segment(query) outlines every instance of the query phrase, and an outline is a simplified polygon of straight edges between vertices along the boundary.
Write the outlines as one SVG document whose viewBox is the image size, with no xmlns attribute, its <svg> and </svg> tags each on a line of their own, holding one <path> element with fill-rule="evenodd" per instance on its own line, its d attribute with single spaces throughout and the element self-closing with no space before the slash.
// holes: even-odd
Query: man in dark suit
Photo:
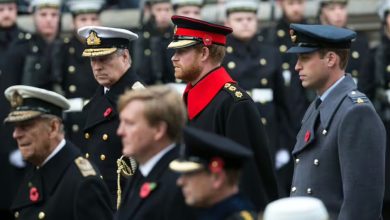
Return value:
<svg viewBox="0 0 390 220">
<path fill-rule="evenodd" d="M 297 136 L 297 141 L 292 153 L 295 158 L 295 165 L 291 192 L 291 196 L 312 196 L 321 199 L 328 209 L 331 219 L 346 220 L 354 219 L 365 220 L 381 219 L 381 211 L 384 192 L 385 148 L 386 136 L 384 126 L 369 99 L 362 93 L 358 91 L 355 83 L 350 75 L 345 73 L 351 41 L 356 37 L 356 33 L 350 30 L 331 26 L 292 24 L 290 34 L 295 45 L 287 51 L 291 53 L 298 53 L 298 60 L 295 68 L 299 73 L 303 87 L 314 89 L 319 97 L 310 105 L 303 119 L 301 129 Z"/>
<path fill-rule="evenodd" d="M 254 156 L 244 168 L 241 183 L 241 189 L 244 194 L 250 197 L 257 209 L 263 209 L 268 202 L 278 198 L 276 178 L 267 138 L 262 124 L 260 115 L 253 101 L 247 93 L 240 87 L 235 82 L 221 65 L 225 52 L 226 36 L 232 32 L 231 28 L 210 23 L 200 20 L 179 16 L 173 16 L 172 20 L 176 25 L 175 37 L 168 47 L 176 50 L 172 60 L 175 71 L 175 77 L 188 83 L 184 93 L 184 100 L 187 106 L 189 125 L 228 137 L 249 148 L 254 152 Z"/>
<path fill-rule="evenodd" d="M 86 140 L 86 145 L 81 147 L 86 157 L 95 163 L 101 172 L 103 178 L 107 184 L 114 200 L 116 198 L 117 182 L 116 169 L 117 171 L 117 159 L 121 157 L 122 146 L 119 138 L 115 132 L 119 124 L 117 108 L 117 102 L 118 96 L 128 89 L 144 88 L 138 76 L 131 67 L 131 58 L 128 48 L 130 41 L 137 39 L 137 35 L 127 30 L 107 27 L 87 26 L 78 30 L 79 36 L 85 41 L 86 47 L 82 55 L 90 58 L 93 73 L 95 78 L 99 85 L 94 95 L 88 103 L 84 106 L 83 110 L 87 115 L 86 122 L 84 128 L 84 137 Z"/>
<path fill-rule="evenodd" d="M 62 116 L 63 110 L 69 109 L 69 102 L 62 96 L 50 91 L 33 87 L 20 85 L 10 87 L 4 92 L 11 105 L 12 109 L 5 121 L 14 127 L 13 136 L 24 159 L 33 165 L 28 168 L 25 177 L 13 202 L 12 208 L 15 219 L 112 219 L 112 213 L 109 192 L 98 172 L 87 159 L 83 158 L 79 149 L 64 138 Z"/>
<path fill-rule="evenodd" d="M 74 30 L 71 37 L 65 37 L 62 51 L 63 54 L 61 67 L 62 77 L 62 89 L 66 98 L 70 101 L 71 105 L 70 111 L 67 112 L 65 118 L 65 126 L 67 138 L 78 146 L 83 146 L 85 141 L 82 130 L 84 126 L 87 114 L 82 112 L 83 105 L 92 97 L 98 86 L 98 84 L 94 78 L 89 59 L 81 56 L 84 48 L 83 44 L 77 36 L 77 30 L 82 27 L 94 25 L 95 26 L 101 25 L 100 18 L 100 14 L 104 2 L 100 0 L 85 0 L 81 1 L 75 0 L 71 1 L 67 1 L 68 8 L 72 14 Z"/>
<path fill-rule="evenodd" d="M 173 159 L 177 158 L 179 149 L 176 145 L 180 140 L 181 134 L 181 130 L 185 123 L 186 117 L 185 106 L 179 94 L 174 90 L 166 86 L 153 86 L 146 89 L 129 91 L 120 97 L 119 102 L 119 111 L 120 123 L 117 133 L 122 139 L 124 156 L 131 157 L 137 161 L 139 166 L 134 175 L 129 180 L 123 195 L 123 201 L 116 215 L 116 219 L 124 220 L 169 219 L 193 219 L 194 217 L 189 209 L 186 205 L 180 190 L 175 184 L 178 174 L 170 170 L 168 166 Z"/>
<path fill-rule="evenodd" d="M 186 127 L 184 130 L 184 143 L 180 152 L 180 157 L 170 163 L 170 168 L 175 171 L 181 173 L 181 175 L 177 182 L 184 194 L 186 203 L 190 206 L 199 208 L 200 215 L 197 220 L 242 220 L 240 219 L 252 220 L 256 219 L 256 213 L 253 205 L 246 196 L 241 194 L 239 188 L 239 181 L 242 168 L 246 161 L 252 156 L 252 152 L 247 148 L 227 138 L 215 134 L 191 127 Z"/>
</svg>

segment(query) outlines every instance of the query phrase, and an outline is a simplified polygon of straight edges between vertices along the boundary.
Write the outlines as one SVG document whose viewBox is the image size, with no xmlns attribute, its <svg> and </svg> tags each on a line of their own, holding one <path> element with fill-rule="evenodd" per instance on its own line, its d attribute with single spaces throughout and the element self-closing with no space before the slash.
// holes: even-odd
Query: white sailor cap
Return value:
<svg viewBox="0 0 390 220">
<path fill-rule="evenodd" d="M 257 0 L 239 0 L 241 1 L 233 0 L 227 0 L 225 1 L 225 5 L 226 13 L 228 14 L 232 12 L 244 12 L 242 11 L 249 12 L 257 12 L 257 11 L 259 7 L 259 1 Z"/>
<path fill-rule="evenodd" d="M 61 0 L 32 0 L 30 4 L 30 8 L 33 11 L 40 8 L 54 8 L 59 9 L 61 6 Z"/>
<path fill-rule="evenodd" d="M 105 0 L 71 0 L 67 2 L 67 5 L 71 13 L 75 14 L 92 13 L 99 13 L 105 3 Z"/>
<path fill-rule="evenodd" d="M 32 119 L 39 116 L 43 114 L 49 114 L 57 116 L 62 118 L 62 111 L 69 109 L 70 105 L 68 100 L 60 94 L 47 90 L 30 86 L 20 85 L 16 85 L 10 87 L 5 90 L 4 94 L 7 99 L 10 103 L 11 107 L 11 111 L 7 117 L 3 122 L 18 122 L 27 120 Z"/>
<path fill-rule="evenodd" d="M 138 39 L 138 35 L 128 30 L 123 29 L 106 27 L 98 26 L 87 26 L 80 28 L 77 32 L 78 34 L 84 42 L 86 47 L 83 52 L 82 56 L 87 57 L 92 57 L 103 56 L 108 55 L 114 53 L 118 49 L 122 49 L 129 48 L 129 42 Z"/>
<path fill-rule="evenodd" d="M 180 6 L 199 6 L 199 7 L 203 6 L 203 0 L 171 0 L 171 4 L 175 7 Z"/>
<path fill-rule="evenodd" d="M 322 201 L 316 198 L 312 197 L 291 197 L 289 198 L 283 198 L 272 202 L 267 205 L 265 210 L 263 219 L 266 220 L 327 220 L 329 219 L 327 211 Z"/>
</svg>

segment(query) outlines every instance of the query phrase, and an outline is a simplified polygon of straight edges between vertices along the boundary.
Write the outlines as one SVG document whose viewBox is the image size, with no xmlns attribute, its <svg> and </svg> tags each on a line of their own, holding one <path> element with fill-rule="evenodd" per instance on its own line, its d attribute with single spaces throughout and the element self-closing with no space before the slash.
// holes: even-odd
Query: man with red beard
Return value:
<svg viewBox="0 0 390 220">
<path fill-rule="evenodd" d="M 277 185 L 273 166 L 267 139 L 260 115 L 253 101 L 247 93 L 235 82 L 221 65 L 225 54 L 226 36 L 232 32 L 231 28 L 210 23 L 200 20 L 179 16 L 173 16 L 172 21 L 176 25 L 174 38 L 167 48 L 175 49 L 172 61 L 175 71 L 175 77 L 188 83 L 184 93 L 184 100 L 187 106 L 189 125 L 195 127 L 227 137 L 250 148 L 254 152 L 254 156 L 244 168 L 241 180 L 240 188 L 245 196 L 249 197 L 258 209 L 263 209 L 268 202 L 278 198 Z"/>
</svg>

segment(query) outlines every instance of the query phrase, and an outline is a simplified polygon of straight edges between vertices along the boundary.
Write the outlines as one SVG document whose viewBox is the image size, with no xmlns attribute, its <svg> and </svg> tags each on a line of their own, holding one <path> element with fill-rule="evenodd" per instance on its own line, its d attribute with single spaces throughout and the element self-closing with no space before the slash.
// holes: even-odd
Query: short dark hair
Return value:
<svg viewBox="0 0 390 220">
<path fill-rule="evenodd" d="M 343 49 L 327 48 L 323 48 L 318 51 L 320 55 L 321 59 L 322 58 L 329 52 L 333 52 L 337 54 L 339 56 L 340 60 L 339 67 L 343 70 L 345 70 L 348 64 L 350 49 Z"/>
<path fill-rule="evenodd" d="M 211 58 L 213 62 L 218 63 L 222 63 L 222 62 L 224 58 L 226 53 L 226 49 L 225 46 L 213 44 L 209 46 L 204 46 L 206 45 L 202 44 L 203 43 L 195 45 L 196 50 L 199 51 L 204 47 L 206 47 L 209 49 L 210 53 L 210 58 Z"/>
</svg>

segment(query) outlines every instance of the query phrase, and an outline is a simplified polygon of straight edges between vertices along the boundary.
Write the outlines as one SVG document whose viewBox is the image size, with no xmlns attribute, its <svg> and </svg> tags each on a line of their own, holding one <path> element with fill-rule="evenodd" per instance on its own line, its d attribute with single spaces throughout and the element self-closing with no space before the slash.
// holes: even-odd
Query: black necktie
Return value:
<svg viewBox="0 0 390 220">
<path fill-rule="evenodd" d="M 318 97 L 315 102 L 315 107 L 317 110 L 319 106 L 322 102 L 322 100 Z"/>
</svg>

